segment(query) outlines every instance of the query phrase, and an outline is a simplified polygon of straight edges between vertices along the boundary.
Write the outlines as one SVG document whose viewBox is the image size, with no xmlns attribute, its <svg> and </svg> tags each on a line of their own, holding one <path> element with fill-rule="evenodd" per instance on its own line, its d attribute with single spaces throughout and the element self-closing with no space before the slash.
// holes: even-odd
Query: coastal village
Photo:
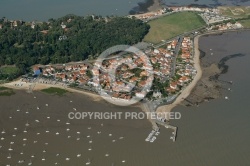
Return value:
<svg viewBox="0 0 250 166">
<path fill-rule="evenodd" d="M 79 88 L 97 93 L 98 93 L 98 89 L 104 89 L 105 93 L 112 97 L 114 99 L 125 100 L 129 100 L 134 97 L 145 98 L 150 101 L 165 99 L 169 102 L 174 99 L 173 97 L 181 92 L 192 80 L 197 72 L 193 66 L 194 46 L 192 35 L 181 36 L 183 37 L 178 36 L 168 41 L 158 47 L 149 47 L 144 50 L 147 57 L 144 57 L 140 55 L 130 54 L 125 57 L 110 57 L 102 62 L 102 64 L 98 64 L 98 69 L 95 68 L 96 64 L 92 63 L 80 62 L 76 63 L 41 66 L 38 65 L 33 68 L 34 74 L 40 78 L 36 80 L 42 83 L 50 83 L 73 87 Z M 164 8 L 158 11 L 144 14 L 135 15 L 136 18 L 148 22 L 146 21 L 178 12 L 188 11 L 200 13 L 201 18 L 206 22 L 207 26 L 206 31 L 220 30 L 237 29 L 244 27 L 238 22 L 232 23 L 230 22 L 224 23 L 231 19 L 229 17 L 221 16 L 217 8 L 178 7 L 170 7 L 168 8 Z M 73 20 L 69 19 L 67 21 L 61 23 L 61 28 L 67 31 L 67 23 L 69 23 Z M 101 69 L 109 70 L 114 69 L 118 70 L 111 77 L 108 71 L 106 73 L 100 70 Z M 18 21 L 11 21 L 13 27 L 17 26 L 22 22 Z M 67 40 L 67 36 L 60 36 L 58 40 Z M 32 21 L 29 25 L 34 28 L 36 23 Z M 151 64 L 153 68 L 152 71 L 147 70 Z M 148 88 L 142 93 L 143 88 L 148 85 Z M 27 82 L 31 81 L 28 79 L 22 79 Z M 145 58 L 148 58 L 150 62 L 146 62 Z M 44 35 L 49 31 L 43 31 Z M 151 74 L 153 77 L 149 78 Z M 149 85 L 150 82 L 154 84 Z M 112 79 L 116 77 L 118 79 Z"/>
<path fill-rule="evenodd" d="M 152 45 L 143 50 L 146 54 L 146 58 L 140 55 L 130 54 L 128 56 L 115 58 L 110 57 L 101 64 L 97 64 L 99 70 L 95 68 L 96 64 L 86 61 L 74 63 L 42 66 L 44 65 L 36 65 L 33 70 L 35 76 L 40 76 L 35 81 L 30 79 L 26 76 L 21 80 L 25 82 L 33 82 L 58 84 L 75 88 L 79 88 L 97 93 L 99 89 L 104 89 L 106 94 L 109 94 L 113 99 L 128 100 L 135 97 L 145 98 L 150 101 L 165 99 L 169 102 L 174 100 L 173 96 L 175 96 L 181 92 L 193 79 L 197 72 L 194 67 L 193 56 L 194 58 L 194 46 L 193 37 L 200 33 L 195 31 L 184 35 L 185 36 L 180 35 L 164 42 L 160 45 Z M 148 13 L 128 16 L 143 20 L 145 22 L 165 16 L 181 12 L 197 12 L 207 25 L 205 29 L 209 32 L 210 31 L 220 30 L 239 29 L 244 27 L 238 22 L 227 22 L 231 20 L 231 17 L 222 16 L 218 8 L 181 7 L 180 7 L 168 7 L 157 11 Z M 60 28 L 62 28 L 65 32 L 69 30 L 67 26 L 72 20 L 70 18 L 65 21 L 61 22 Z M 10 21 L 11 27 L 17 27 L 25 22 L 18 20 Z M 25 24 L 33 29 L 35 28 L 38 23 L 34 21 Z M 99 69 L 102 69 L 109 70 L 114 69 L 118 70 L 110 76 L 109 72 L 104 72 Z M 58 41 L 67 40 L 67 36 L 63 35 L 58 37 Z M 40 32 L 46 35 L 50 31 L 48 30 Z M 152 71 L 147 70 L 152 65 Z M 99 19 L 94 16 L 91 17 L 94 19 Z M 0 24 L 0 30 L 4 26 Z M 144 60 L 149 58 L 149 61 Z M 46 23 L 50 26 L 49 22 Z M 115 77 L 118 79 L 113 79 Z"/>
<path fill-rule="evenodd" d="M 38 75 L 40 79 L 45 79 L 41 83 L 50 82 L 45 80 L 53 80 L 58 83 L 62 83 L 68 86 L 81 88 L 94 91 L 99 86 L 112 96 L 112 98 L 124 100 L 129 100 L 134 96 L 142 98 L 146 97 L 146 92 L 150 92 L 150 87 L 143 93 L 141 92 L 144 87 L 153 81 L 151 76 L 152 74 L 155 81 L 152 90 L 151 96 L 147 96 L 149 100 L 162 98 L 179 93 L 183 87 L 184 87 L 192 80 L 196 73 L 192 60 L 193 54 L 193 43 L 189 37 L 184 37 L 182 41 L 179 41 L 182 39 L 175 39 L 166 44 L 164 48 L 155 49 L 151 48 L 145 51 L 150 62 L 147 62 L 145 56 L 139 56 L 134 54 L 130 54 L 125 57 L 113 58 L 111 57 L 101 63 L 102 67 L 98 66 L 98 70 L 93 66 L 97 64 L 86 63 L 70 64 L 39 66 L 33 67 L 34 75 Z M 104 68 L 108 71 L 113 68 L 117 70 L 114 76 L 118 79 L 113 79 L 109 76 L 109 72 L 104 72 L 100 68 Z M 177 53 L 176 51 L 177 47 L 180 47 Z M 152 63 L 153 69 L 149 69 Z M 94 77 L 98 77 L 98 79 L 93 79 Z M 174 62 L 178 64 L 173 65 Z M 135 87 L 131 85 L 138 85 Z M 176 71 L 176 73 L 172 72 Z"/>
</svg>

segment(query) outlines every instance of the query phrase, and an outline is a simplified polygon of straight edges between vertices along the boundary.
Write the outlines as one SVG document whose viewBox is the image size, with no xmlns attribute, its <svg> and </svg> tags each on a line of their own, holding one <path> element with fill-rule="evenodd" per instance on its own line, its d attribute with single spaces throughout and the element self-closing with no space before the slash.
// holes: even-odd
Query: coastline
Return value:
<svg viewBox="0 0 250 166">
<path fill-rule="evenodd" d="M 63 86 L 59 85 L 44 84 L 38 83 L 36 83 L 35 84 L 34 88 L 33 89 L 34 91 L 38 91 L 52 87 L 54 87 L 64 89 L 70 92 L 74 92 L 82 94 L 90 97 L 93 98 L 94 101 L 99 101 L 101 100 L 101 96 L 100 96 L 97 94 L 96 94 L 89 92 L 81 90 L 79 90 Z M 18 80 L 8 83 L 2 84 L 2 86 L 10 88 L 17 90 L 28 90 L 30 85 L 34 84 L 34 83 L 29 83 L 21 82 Z M 15 86 L 15 84 L 20 84 L 21 83 L 24 85 L 20 86 Z"/>
<path fill-rule="evenodd" d="M 199 38 L 204 35 L 199 35 L 194 38 L 194 45 L 195 49 L 194 58 L 194 66 L 197 71 L 197 73 L 193 80 L 180 94 L 173 103 L 168 105 L 162 106 L 161 106 L 155 111 L 158 112 L 171 112 L 171 110 L 182 102 L 183 102 L 185 98 L 186 98 L 190 95 L 192 91 L 195 87 L 200 79 L 201 79 L 202 75 L 202 70 L 200 64 L 200 59 L 199 42 Z"/>
</svg>

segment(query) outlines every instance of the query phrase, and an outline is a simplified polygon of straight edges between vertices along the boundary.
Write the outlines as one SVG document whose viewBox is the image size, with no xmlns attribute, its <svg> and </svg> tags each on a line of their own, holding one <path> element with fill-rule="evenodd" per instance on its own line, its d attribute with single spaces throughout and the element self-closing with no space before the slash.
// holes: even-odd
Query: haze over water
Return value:
<svg viewBox="0 0 250 166">
<path fill-rule="evenodd" d="M 106 16 L 107 15 L 120 15 L 118 16 L 128 15 L 130 11 L 138 7 L 138 3 L 153 1 L 151 0 L 69 0 L 59 0 L 61 1 L 53 0 L 0 0 L 0 17 L 6 17 L 10 19 L 21 19 L 27 21 L 39 20 L 40 21 L 46 21 L 51 18 L 58 18 L 63 16 L 67 14 L 74 14 L 82 16 L 89 15 L 93 14 Z M 176 5 L 180 6 L 192 4 L 205 5 L 211 6 L 228 5 L 240 5 L 245 6 L 250 5 L 250 1 L 241 2 L 241 0 L 200 0 L 196 1 L 192 0 L 161 0 L 167 5 Z M 141 10 L 145 11 L 146 10 L 143 6 Z"/>
</svg>

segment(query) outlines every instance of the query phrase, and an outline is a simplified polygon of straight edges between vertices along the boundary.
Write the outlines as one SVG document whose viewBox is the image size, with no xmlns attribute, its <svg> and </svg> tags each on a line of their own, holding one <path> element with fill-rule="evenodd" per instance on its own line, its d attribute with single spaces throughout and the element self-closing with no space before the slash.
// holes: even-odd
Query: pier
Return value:
<svg viewBox="0 0 250 166">
<path fill-rule="evenodd" d="M 165 122 L 163 122 L 159 120 L 155 120 L 156 123 L 163 126 L 168 129 L 172 129 L 173 130 L 172 134 L 174 134 L 169 138 L 173 140 L 174 143 L 176 141 L 177 133 L 178 128 L 174 126 L 170 125 Z"/>
</svg>

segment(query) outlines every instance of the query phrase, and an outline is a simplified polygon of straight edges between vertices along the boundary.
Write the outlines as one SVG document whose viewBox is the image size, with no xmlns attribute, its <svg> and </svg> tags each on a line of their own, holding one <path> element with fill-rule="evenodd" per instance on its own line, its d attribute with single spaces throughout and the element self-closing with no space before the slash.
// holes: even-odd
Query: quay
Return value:
<svg viewBox="0 0 250 166">
<path fill-rule="evenodd" d="M 153 129 L 146 139 L 146 141 L 150 141 L 151 142 L 152 138 L 154 142 L 155 139 L 154 134 L 155 136 L 157 132 L 158 134 L 156 135 L 159 135 L 160 128 L 159 125 L 163 126 L 168 129 L 172 129 L 173 130 L 172 134 L 174 134 L 169 138 L 172 139 L 174 143 L 176 141 L 177 133 L 178 128 L 169 124 L 169 121 L 163 121 L 159 119 L 149 119 L 152 124 Z M 149 106 L 151 105 L 147 103 L 142 103 L 141 105 L 144 111 L 149 112 L 155 112 L 155 109 L 153 109 Z"/>
</svg>

